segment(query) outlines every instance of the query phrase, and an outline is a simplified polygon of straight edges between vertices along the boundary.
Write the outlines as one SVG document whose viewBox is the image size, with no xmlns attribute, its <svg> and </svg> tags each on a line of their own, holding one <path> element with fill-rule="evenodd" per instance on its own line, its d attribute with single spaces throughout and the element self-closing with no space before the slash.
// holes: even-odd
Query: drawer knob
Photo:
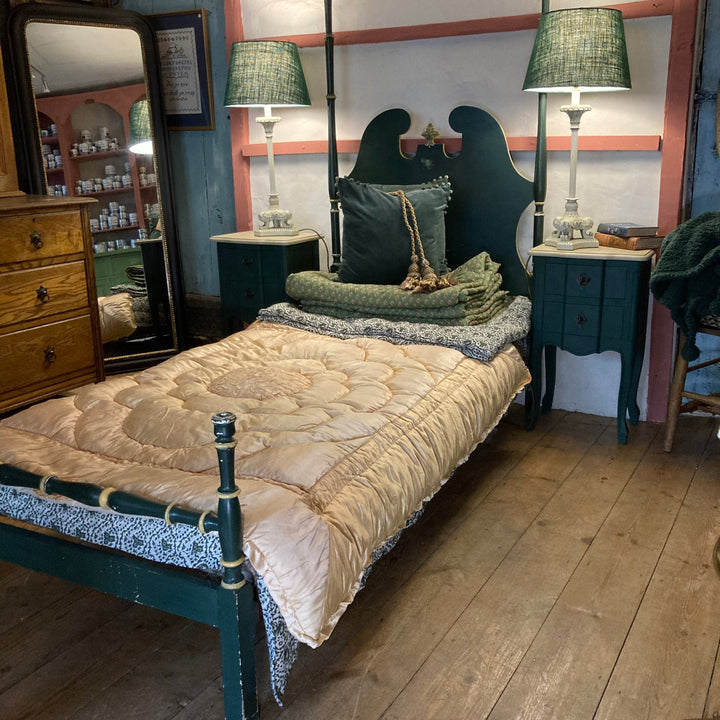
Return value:
<svg viewBox="0 0 720 720">
<path fill-rule="evenodd" d="M 40 233 L 36 229 L 30 233 L 30 240 L 31 244 L 35 249 L 39 249 L 43 247 L 43 241 Z"/>
<path fill-rule="evenodd" d="M 253 259 L 250 257 L 243 257 L 243 264 L 247 267 L 251 266 L 253 263 Z"/>
<path fill-rule="evenodd" d="M 256 293 L 255 292 L 255 291 L 251 289 L 247 289 L 246 293 L 246 297 L 249 298 L 254 298 Z"/>
<path fill-rule="evenodd" d="M 41 285 L 40 287 L 36 289 L 37 299 L 42 303 L 47 303 L 49 300 L 49 291 L 45 287 Z"/>
<path fill-rule="evenodd" d="M 587 324 L 588 320 L 584 313 L 580 312 L 578 313 L 577 314 L 576 319 L 577 323 L 580 328 Z"/>
<path fill-rule="evenodd" d="M 45 359 L 47 363 L 54 363 L 57 359 L 54 346 L 50 345 L 50 346 L 46 347 L 45 352 L 44 350 Z"/>
<path fill-rule="evenodd" d="M 583 272 L 578 276 L 577 280 L 579 285 L 584 288 L 591 282 L 591 277 L 587 275 L 587 274 Z"/>
</svg>

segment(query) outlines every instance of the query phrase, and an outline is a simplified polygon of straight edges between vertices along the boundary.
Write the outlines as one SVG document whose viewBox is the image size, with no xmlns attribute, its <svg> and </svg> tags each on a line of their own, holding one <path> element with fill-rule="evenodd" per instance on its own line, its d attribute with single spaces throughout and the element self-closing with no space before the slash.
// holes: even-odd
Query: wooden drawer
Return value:
<svg viewBox="0 0 720 720">
<path fill-rule="evenodd" d="M 618 261 L 614 262 L 608 261 L 605 266 L 604 298 L 622 301 L 631 297 L 635 287 L 634 279 L 641 265 L 632 265 L 628 262 Z"/>
<path fill-rule="evenodd" d="M 0 263 L 25 262 L 50 258 L 71 253 L 82 252 L 84 248 L 82 222 L 80 212 L 62 212 L 60 213 L 38 213 L 23 215 L 13 215 L 4 217 L 0 223 Z"/>
<path fill-rule="evenodd" d="M 0 395 L 5 395 L 29 386 L 44 383 L 52 383 L 56 378 L 77 373 L 94 366 L 93 340 L 91 322 L 89 314 L 75 319 L 45 325 L 27 330 L 19 331 L 0 336 Z"/>
<path fill-rule="evenodd" d="M 588 338 L 598 338 L 600 331 L 600 306 L 596 305 L 572 303 L 568 302 L 564 309 L 564 320 L 563 329 L 564 335 L 575 335 Z"/>
<path fill-rule="evenodd" d="M 603 263 L 591 263 L 569 262 L 567 265 L 567 273 L 565 290 L 567 297 L 578 298 L 600 298 L 603 290 Z"/>
<path fill-rule="evenodd" d="M 0 274 L 0 325 L 4 326 L 39 319 L 44 319 L 59 313 L 83 308 L 87 306 L 88 300 L 85 267 L 84 262 L 78 261 L 63 264 L 16 271 Z"/>
</svg>

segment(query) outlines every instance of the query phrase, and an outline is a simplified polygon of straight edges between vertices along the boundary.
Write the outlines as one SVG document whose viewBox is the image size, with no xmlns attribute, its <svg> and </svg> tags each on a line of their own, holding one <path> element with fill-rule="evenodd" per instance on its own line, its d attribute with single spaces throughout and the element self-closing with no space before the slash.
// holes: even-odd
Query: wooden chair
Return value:
<svg viewBox="0 0 720 720">
<path fill-rule="evenodd" d="M 664 442 L 664 451 L 671 452 L 679 414 L 699 410 L 720 416 L 720 394 L 702 394 L 691 392 L 685 390 L 685 382 L 688 373 L 720 362 L 720 357 L 690 365 L 682 355 L 682 349 L 685 343 L 685 336 L 681 333 L 671 390 L 669 400 Z M 720 336 L 720 316 L 709 316 L 702 319 L 698 325 L 697 332 L 716 336 Z"/>
</svg>

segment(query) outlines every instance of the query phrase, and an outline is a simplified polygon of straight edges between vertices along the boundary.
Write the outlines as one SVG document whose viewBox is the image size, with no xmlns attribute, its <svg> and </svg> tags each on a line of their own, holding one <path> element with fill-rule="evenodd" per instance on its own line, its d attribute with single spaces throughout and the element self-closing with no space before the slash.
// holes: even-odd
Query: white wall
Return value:
<svg viewBox="0 0 720 720">
<path fill-rule="evenodd" d="M 415 120 L 409 134 L 416 138 L 429 121 L 445 136 L 451 135 L 446 116 L 457 105 L 472 104 L 494 113 L 510 137 L 535 135 L 537 97 L 521 89 L 534 37 L 534 30 L 427 40 L 336 47 L 337 132 L 339 139 L 359 139 L 366 124 L 382 110 L 403 106 Z M 628 92 L 583 95 L 582 102 L 594 106 L 583 118 L 580 135 L 662 135 L 671 21 L 669 17 L 628 20 L 625 24 L 633 89 Z M 580 153 L 577 185 L 581 213 L 596 219 L 657 224 L 660 152 L 602 152 Z M 333 31 L 365 29 L 533 13 L 540 11 L 540 0 L 454 0 L 436 1 L 334 0 Z M 619 382 L 619 358 L 615 353 L 579 358 L 559 352 L 555 407 L 610 416 L 617 414 L 615 389 Z M 326 156 L 322 155 L 276 156 L 277 182 L 282 206 L 293 210 L 297 227 L 312 227 L 329 235 Z M 242 0 L 245 38 L 324 32 L 323 0 Z M 324 49 L 310 48 L 300 50 L 313 104 L 311 109 L 284 109 L 275 131 L 276 142 L 327 138 L 324 63 Z M 548 162 L 547 227 L 563 209 L 568 181 L 568 152 L 550 152 Z M 250 172 L 255 213 L 266 205 L 268 189 L 266 158 L 253 159 Z M 568 118 L 557 109 L 568 100 L 567 96 L 548 96 L 548 135 L 569 135 Z M 519 230 L 519 246 L 524 253 L 531 245 L 530 211 Z M 532 153 L 517 153 L 513 158 L 522 172 L 531 177 L 534 159 Z M 555 0 L 550 9 L 598 5 L 590 0 Z M 647 353 L 638 400 L 644 417 L 647 389 Z M 263 129 L 252 122 L 250 142 L 264 143 Z M 340 156 L 340 174 L 352 169 L 354 157 Z"/>
</svg>

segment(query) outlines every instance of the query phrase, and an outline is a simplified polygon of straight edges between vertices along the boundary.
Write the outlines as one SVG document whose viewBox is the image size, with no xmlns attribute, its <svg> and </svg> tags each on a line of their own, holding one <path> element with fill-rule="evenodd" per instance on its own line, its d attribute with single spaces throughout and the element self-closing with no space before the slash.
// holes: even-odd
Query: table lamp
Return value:
<svg viewBox="0 0 720 720">
<path fill-rule="evenodd" d="M 578 135 L 581 118 L 592 107 L 580 104 L 580 92 L 604 92 L 630 89 L 631 85 L 623 23 L 621 11 L 607 8 L 577 8 L 547 12 L 541 15 L 535 42 L 522 90 L 546 93 L 571 92 L 571 104 L 559 107 L 570 119 L 571 137 L 569 190 L 564 214 L 554 219 L 555 232 L 545 242 L 562 250 L 571 250 L 588 247 L 597 247 L 598 243 L 591 231 L 593 219 L 579 216 L 576 188 L 578 149 Z"/>
<path fill-rule="evenodd" d="M 143 99 L 135 102 L 130 109 L 130 124 L 128 150 L 136 154 L 142 154 L 149 155 L 153 153 L 153 135 L 150 121 L 148 101 Z"/>
<path fill-rule="evenodd" d="M 271 106 L 310 106 L 310 99 L 296 43 L 284 41 L 245 41 L 233 43 L 229 67 L 224 102 L 225 107 L 264 107 L 264 114 L 256 119 L 264 128 L 267 144 L 270 190 L 268 209 L 258 214 L 261 225 L 253 231 L 256 236 L 279 235 L 294 235 L 298 233 L 291 223 L 292 213 L 280 208 L 279 197 L 276 188 L 273 146 L 273 127 L 282 118 L 272 115 Z"/>
</svg>

